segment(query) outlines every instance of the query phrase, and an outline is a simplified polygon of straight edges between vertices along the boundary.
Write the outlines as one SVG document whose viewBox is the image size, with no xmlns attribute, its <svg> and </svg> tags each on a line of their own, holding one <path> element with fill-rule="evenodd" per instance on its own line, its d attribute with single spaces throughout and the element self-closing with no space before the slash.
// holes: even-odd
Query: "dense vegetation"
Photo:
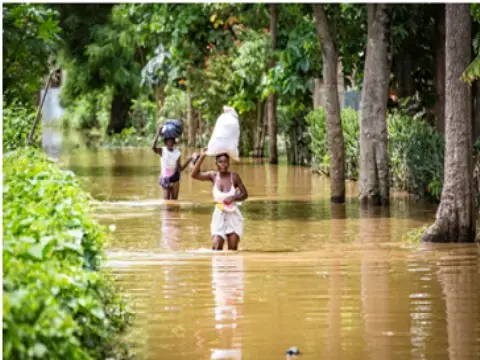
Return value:
<svg viewBox="0 0 480 360">
<path fill-rule="evenodd" d="M 444 148 L 444 139 L 437 131 L 424 120 L 420 119 L 414 119 L 410 116 L 399 111 L 393 111 L 388 118 L 389 160 L 391 183 L 391 187 L 409 192 L 419 197 L 428 196 L 438 201 L 440 196 L 443 178 Z M 312 140 L 313 160 L 314 169 L 323 174 L 330 175 L 330 160 L 327 143 L 327 136 L 325 111 L 321 108 L 315 110 L 308 114 L 307 119 Z M 352 109 L 344 109 L 341 114 L 345 143 L 345 164 L 346 178 L 350 180 L 359 180 L 359 134 L 358 113 Z"/>
<path fill-rule="evenodd" d="M 72 172 L 60 170 L 57 164 L 37 150 L 21 150 L 11 151 L 4 156 L 3 211 L 3 349 L 5 358 L 18 359 L 48 358 L 89 359 L 126 358 L 128 354 L 119 337 L 129 323 L 130 316 L 109 275 L 101 271 L 104 237 L 99 226 L 89 215 L 89 196 L 80 187 Z"/>
</svg>

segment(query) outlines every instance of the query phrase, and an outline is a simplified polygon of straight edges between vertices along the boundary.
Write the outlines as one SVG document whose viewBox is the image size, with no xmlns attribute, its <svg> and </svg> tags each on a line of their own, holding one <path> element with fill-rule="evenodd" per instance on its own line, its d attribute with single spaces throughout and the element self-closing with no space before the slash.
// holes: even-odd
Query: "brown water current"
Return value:
<svg viewBox="0 0 480 360">
<path fill-rule="evenodd" d="M 389 208 L 360 209 L 356 196 L 356 183 L 347 183 L 347 202 L 343 205 L 330 205 L 328 180 L 312 174 L 310 169 L 285 165 L 271 166 L 260 161 L 246 160 L 232 164 L 232 170 L 240 174 L 251 196 L 241 207 L 245 220 L 245 235 L 240 244 L 240 252 L 211 252 L 210 223 L 213 208 L 212 185 L 191 180 L 187 169 L 182 175 L 179 202 L 164 202 L 158 182 L 159 160 L 148 148 L 116 151 L 81 152 L 60 158 L 63 166 L 72 170 L 82 179 L 84 188 L 94 196 L 98 221 L 115 229 L 108 240 L 108 264 L 136 315 L 134 327 L 128 338 L 140 359 L 286 359 L 285 351 L 292 346 L 298 346 L 301 352 L 299 359 L 370 359 L 374 360 L 425 359 L 480 360 L 480 251 L 477 245 L 434 245 L 408 246 L 401 238 L 410 230 L 433 221 L 436 206 L 395 193 Z"/>
</svg>

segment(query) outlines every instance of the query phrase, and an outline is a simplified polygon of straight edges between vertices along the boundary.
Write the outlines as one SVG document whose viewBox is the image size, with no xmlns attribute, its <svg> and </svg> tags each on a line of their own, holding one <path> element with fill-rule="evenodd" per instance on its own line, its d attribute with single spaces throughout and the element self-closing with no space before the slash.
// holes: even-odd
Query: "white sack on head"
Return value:
<svg viewBox="0 0 480 360">
<path fill-rule="evenodd" d="M 231 110 L 222 114 L 217 120 L 210 140 L 208 146 L 207 155 L 215 156 L 224 153 L 228 154 L 231 159 L 238 161 L 239 157 L 238 145 L 239 143 L 240 131 L 238 119 L 238 115 L 232 107 Z"/>
<path fill-rule="evenodd" d="M 239 118 L 237 113 L 234 108 L 228 106 L 224 106 L 223 108 L 223 112 L 225 113 L 229 113 L 233 115 L 238 121 L 238 117 Z"/>
</svg>

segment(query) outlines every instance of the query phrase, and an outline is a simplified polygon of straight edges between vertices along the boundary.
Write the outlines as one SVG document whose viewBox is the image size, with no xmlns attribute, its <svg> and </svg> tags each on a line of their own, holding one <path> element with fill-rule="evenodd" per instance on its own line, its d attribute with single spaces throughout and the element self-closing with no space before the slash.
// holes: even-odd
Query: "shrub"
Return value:
<svg viewBox="0 0 480 360">
<path fill-rule="evenodd" d="M 324 108 L 316 108 L 306 116 L 306 120 L 309 125 L 311 138 L 311 149 L 314 156 L 313 162 L 320 172 L 328 176 L 330 172 L 330 156 L 328 150 L 326 115 Z M 359 124 L 358 113 L 354 110 L 349 108 L 341 110 L 341 116 L 345 148 L 345 175 L 347 179 L 353 180 L 357 180 L 359 175 Z"/>
<path fill-rule="evenodd" d="M 14 104 L 8 107 L 3 107 L 3 152 L 5 153 L 25 146 L 28 134 L 33 124 L 35 116 L 35 112 L 34 109 L 28 109 L 20 103 L 12 103 Z"/>
<path fill-rule="evenodd" d="M 425 121 L 421 119 L 416 119 L 398 112 L 392 112 L 388 118 L 389 146 L 390 177 L 392 186 L 395 188 L 407 191 L 417 196 L 431 196 L 438 201 L 440 197 L 443 179 L 444 155 L 444 139 L 436 130 Z"/>
<path fill-rule="evenodd" d="M 88 214 L 89 202 L 87 194 L 82 191 L 73 173 L 60 170 L 54 161 L 49 159 L 37 150 L 20 150 L 4 156 L 3 219 L 3 262 L 4 266 L 3 281 L 3 348 L 5 358 L 20 359 L 46 358 L 55 359 L 86 359 L 127 358 L 128 352 L 118 337 L 130 322 L 130 314 L 115 289 L 112 278 L 107 274 L 100 271 L 102 257 L 103 235 L 99 226 Z"/>
</svg>

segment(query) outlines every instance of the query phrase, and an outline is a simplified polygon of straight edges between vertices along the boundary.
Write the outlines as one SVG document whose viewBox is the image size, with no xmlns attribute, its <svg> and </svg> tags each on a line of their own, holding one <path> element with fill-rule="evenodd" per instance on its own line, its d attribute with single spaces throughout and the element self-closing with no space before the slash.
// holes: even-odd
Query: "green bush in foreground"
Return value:
<svg viewBox="0 0 480 360">
<path fill-rule="evenodd" d="M 3 354 L 5 358 L 14 359 L 46 358 L 51 359 L 118 359 L 128 357 L 128 351 L 118 338 L 129 323 L 130 315 L 115 288 L 111 277 L 100 271 L 102 256 L 103 235 L 98 224 L 88 216 L 89 207 L 87 194 L 82 191 L 72 172 L 60 170 L 56 163 L 36 150 L 20 150 L 7 154 L 4 159 L 3 216 L 3 292 Z"/>
</svg>

